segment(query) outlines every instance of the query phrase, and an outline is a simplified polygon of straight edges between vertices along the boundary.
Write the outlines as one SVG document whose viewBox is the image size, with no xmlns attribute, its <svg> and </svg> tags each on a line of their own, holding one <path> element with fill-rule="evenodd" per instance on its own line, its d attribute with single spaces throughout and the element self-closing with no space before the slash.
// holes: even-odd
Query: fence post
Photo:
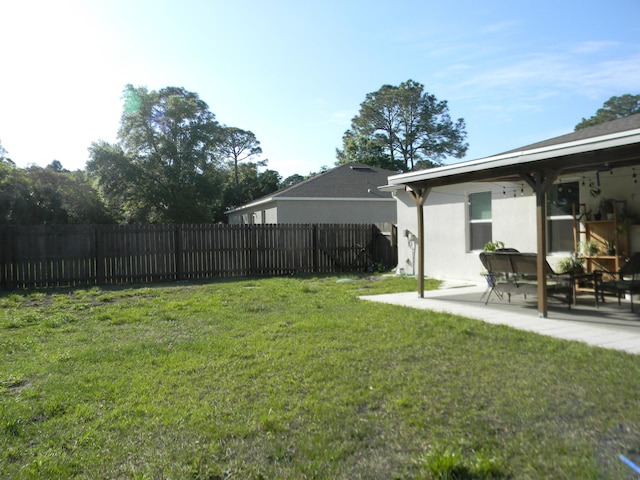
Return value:
<svg viewBox="0 0 640 480">
<path fill-rule="evenodd" d="M 7 236 L 4 229 L 0 233 L 0 288 L 3 290 L 8 290 L 8 284 L 6 275 L 7 251 Z"/>
<path fill-rule="evenodd" d="M 94 260 L 95 264 L 96 284 L 101 285 L 106 284 L 104 259 L 103 246 L 100 237 L 100 229 L 98 225 L 95 225 L 94 230 Z"/>
<path fill-rule="evenodd" d="M 175 265 L 176 270 L 175 274 L 178 281 L 182 280 L 183 276 L 183 232 L 182 225 L 176 225 L 174 232 L 175 236 Z"/>
<path fill-rule="evenodd" d="M 250 253 L 249 274 L 251 276 L 255 276 L 257 271 L 258 240 L 258 228 L 253 224 L 248 225 L 249 241 L 249 249 Z"/>
<path fill-rule="evenodd" d="M 319 257 L 320 255 L 318 241 L 318 224 L 312 224 L 312 245 L 313 253 L 312 251 L 313 259 L 313 272 L 318 274 L 319 268 Z"/>
</svg>

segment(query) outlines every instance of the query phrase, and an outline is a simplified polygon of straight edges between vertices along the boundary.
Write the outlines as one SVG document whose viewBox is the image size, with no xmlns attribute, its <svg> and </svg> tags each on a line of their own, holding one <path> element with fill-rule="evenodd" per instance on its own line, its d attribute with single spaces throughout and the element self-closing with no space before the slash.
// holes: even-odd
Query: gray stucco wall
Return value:
<svg viewBox="0 0 640 480">
<path fill-rule="evenodd" d="M 278 223 L 380 223 L 387 222 L 396 223 L 396 205 L 394 199 L 385 199 L 383 200 L 314 200 L 284 201 L 278 202 Z"/>
<path fill-rule="evenodd" d="M 395 223 L 397 210 L 395 199 L 358 200 L 346 199 L 329 200 L 317 199 L 294 199 L 280 200 L 229 214 L 229 224 L 264 223 Z"/>
</svg>

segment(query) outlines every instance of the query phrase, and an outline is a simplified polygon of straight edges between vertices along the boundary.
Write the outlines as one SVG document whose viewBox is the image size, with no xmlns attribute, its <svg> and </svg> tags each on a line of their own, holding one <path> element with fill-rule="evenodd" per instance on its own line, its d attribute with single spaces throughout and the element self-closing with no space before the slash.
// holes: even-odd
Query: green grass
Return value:
<svg viewBox="0 0 640 480">
<path fill-rule="evenodd" d="M 266 279 L 130 288 L 103 288 L 0 294 L 0 478 L 263 479 L 444 479 L 635 478 L 630 469 L 617 459 L 618 454 L 640 461 L 640 359 L 636 356 L 553 339 L 454 316 L 361 301 L 359 295 L 416 290 L 416 279 L 395 277 L 331 277 L 270 278 Z"/>
</svg>

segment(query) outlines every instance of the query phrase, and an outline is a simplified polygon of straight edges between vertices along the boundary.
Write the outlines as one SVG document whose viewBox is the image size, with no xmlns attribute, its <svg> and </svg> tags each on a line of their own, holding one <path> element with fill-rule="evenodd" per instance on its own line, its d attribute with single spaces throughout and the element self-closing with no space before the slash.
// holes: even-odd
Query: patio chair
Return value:
<svg viewBox="0 0 640 480">
<path fill-rule="evenodd" d="M 488 289 L 481 299 L 486 295 L 485 306 L 488 302 L 493 291 L 501 300 L 506 293 L 509 302 L 513 294 L 528 295 L 538 295 L 537 253 L 524 253 L 509 251 L 497 251 L 495 252 L 482 252 L 480 256 L 482 263 L 487 267 Z M 572 273 L 562 274 L 556 274 L 545 260 L 545 282 L 548 295 L 567 303 L 570 310 L 573 301 L 574 278 Z"/>
<path fill-rule="evenodd" d="M 613 279 L 606 281 L 601 281 L 598 286 L 598 290 L 603 303 L 605 294 L 615 295 L 618 299 L 618 303 L 620 306 L 622 296 L 628 293 L 630 296 L 630 304 L 631 312 L 634 312 L 633 298 L 634 294 L 640 293 L 640 252 L 636 252 L 631 257 L 619 270 L 617 273 L 607 272 L 601 272 L 607 274 L 612 275 Z"/>
<path fill-rule="evenodd" d="M 505 276 L 504 280 L 508 280 L 508 274 L 503 272 L 510 271 L 510 263 L 508 258 L 503 258 L 500 260 L 495 260 L 492 256 L 490 260 L 486 252 L 481 252 L 479 256 L 485 271 L 480 274 L 484 276 L 487 283 L 487 288 L 480 297 L 480 301 L 486 298 L 485 304 L 487 304 L 492 292 L 502 301 L 504 292 L 496 288 L 499 276 Z M 510 248 L 503 248 L 495 250 L 496 252 L 507 253 L 519 253 L 518 249 Z M 505 269 L 505 265 L 509 265 L 509 267 Z"/>
</svg>

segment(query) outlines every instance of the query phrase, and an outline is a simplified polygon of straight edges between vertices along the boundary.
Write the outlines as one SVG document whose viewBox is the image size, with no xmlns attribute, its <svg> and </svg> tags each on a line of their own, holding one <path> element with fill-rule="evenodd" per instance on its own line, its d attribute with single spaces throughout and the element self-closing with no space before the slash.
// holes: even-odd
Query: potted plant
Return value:
<svg viewBox="0 0 640 480">
<path fill-rule="evenodd" d="M 615 244 L 613 240 L 611 239 L 610 239 L 606 241 L 606 255 L 610 256 L 614 256 L 615 254 Z"/>
<path fill-rule="evenodd" d="M 497 250 L 503 249 L 505 246 L 504 242 L 500 241 L 489 241 L 491 242 L 487 242 L 484 246 L 484 251 L 489 252 L 494 252 Z"/>
<path fill-rule="evenodd" d="M 584 265 L 585 259 L 579 256 L 576 252 L 572 252 L 570 256 L 564 258 L 559 261 L 556 267 L 558 269 L 558 273 L 567 273 L 572 272 L 575 274 L 580 274 L 584 273 Z"/>
<path fill-rule="evenodd" d="M 614 200 L 612 199 L 603 199 L 600 204 L 600 211 L 602 215 L 603 219 L 605 219 L 609 220 L 613 219 L 614 205 Z"/>
<path fill-rule="evenodd" d="M 587 256 L 597 256 L 598 246 L 596 242 L 591 240 L 586 240 L 586 241 L 580 243 L 580 248 L 582 255 Z"/>
</svg>

